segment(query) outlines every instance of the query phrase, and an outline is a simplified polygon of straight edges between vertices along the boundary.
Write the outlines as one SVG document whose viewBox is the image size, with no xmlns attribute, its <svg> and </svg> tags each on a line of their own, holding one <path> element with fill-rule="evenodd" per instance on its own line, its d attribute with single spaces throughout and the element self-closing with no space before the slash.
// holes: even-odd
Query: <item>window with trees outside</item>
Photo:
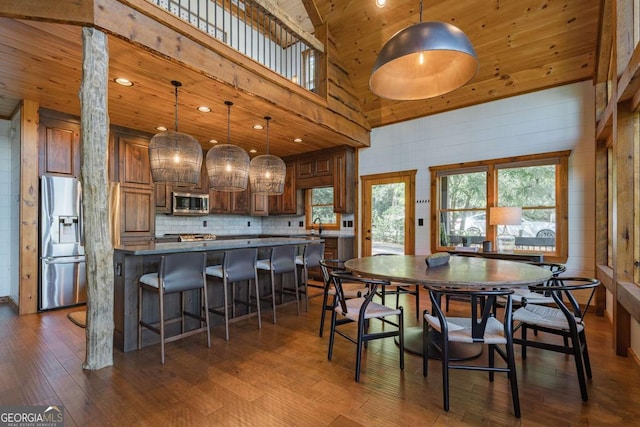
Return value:
<svg viewBox="0 0 640 427">
<path fill-rule="evenodd" d="M 569 151 L 559 152 L 431 167 L 432 191 L 432 218 L 436 219 L 432 225 L 432 250 L 449 250 L 461 245 L 481 247 L 483 241 L 488 240 L 495 244 L 497 234 L 506 232 L 516 238 L 516 251 L 545 252 L 545 258 L 565 262 L 567 255 L 567 172 Z M 506 207 L 507 206 L 522 207 L 522 219 L 520 225 L 490 225 L 489 210 L 492 206 Z"/>
<path fill-rule="evenodd" d="M 321 223 L 324 230 L 339 230 L 340 215 L 334 212 L 334 187 L 319 187 L 306 190 L 306 223 L 308 229 L 317 229 Z"/>
</svg>

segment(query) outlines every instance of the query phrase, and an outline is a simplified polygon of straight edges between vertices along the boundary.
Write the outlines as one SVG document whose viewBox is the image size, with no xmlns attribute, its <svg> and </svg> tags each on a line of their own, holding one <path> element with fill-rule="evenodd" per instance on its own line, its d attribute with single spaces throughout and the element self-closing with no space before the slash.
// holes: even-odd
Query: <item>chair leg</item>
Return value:
<svg viewBox="0 0 640 427">
<path fill-rule="evenodd" d="M 259 288 L 259 284 L 257 274 L 254 280 L 256 295 L 257 295 L 256 300 L 256 306 L 258 321 L 258 326 L 260 330 L 261 328 L 261 314 L 260 307 Z M 250 280 L 248 285 L 249 291 L 251 287 Z M 251 299 L 249 297 L 248 301 L 250 302 Z"/>
<path fill-rule="evenodd" d="M 582 350 L 582 354 L 584 366 L 587 377 L 587 378 L 591 379 L 592 377 L 592 373 L 590 363 L 586 338 L 586 335 L 583 330 L 579 335 L 580 343 L 581 341 Z"/>
<path fill-rule="evenodd" d="M 303 284 L 305 299 L 305 312 L 309 312 L 309 304 L 308 283 L 308 268 L 305 266 L 302 272 L 303 276 Z"/>
<path fill-rule="evenodd" d="M 184 292 L 180 292 L 179 294 L 181 311 L 180 313 L 181 317 L 181 334 L 183 334 L 185 330 L 185 319 L 184 312 L 185 314 L 184 299 Z"/>
<path fill-rule="evenodd" d="M 142 286 L 139 286 L 138 293 L 138 335 L 137 340 L 138 350 L 140 350 L 142 346 L 142 327 L 141 323 L 142 319 L 142 304 L 143 290 Z"/>
<path fill-rule="evenodd" d="M 226 341 L 229 341 L 229 324 L 228 301 L 228 283 L 225 277 L 223 280 L 223 296 L 224 310 L 225 332 L 225 337 Z"/>
<path fill-rule="evenodd" d="M 164 301 L 163 294 L 162 290 L 159 290 L 159 305 L 160 327 L 160 333 L 161 355 L 161 363 L 164 364 L 165 362 L 165 339 L 164 316 Z"/>
<path fill-rule="evenodd" d="M 431 344 L 431 337 L 429 331 L 428 324 L 424 318 L 424 313 L 423 316 L 423 371 L 423 375 L 425 378 L 428 374 L 428 368 L 429 348 Z M 426 315 L 426 309 L 425 312 Z"/>
<path fill-rule="evenodd" d="M 572 334 L 571 338 L 573 349 L 573 353 L 575 360 L 577 375 L 578 377 L 581 395 L 583 401 L 586 402 L 588 401 L 588 397 L 585 374 L 582 357 L 582 352 L 580 344 L 580 340 L 577 334 Z"/>
<path fill-rule="evenodd" d="M 275 276 L 273 271 L 272 269 L 270 273 L 271 277 L 271 283 L 272 303 L 272 308 L 273 324 L 276 324 L 276 303 L 275 282 Z M 282 293 L 281 295 L 281 304 L 282 302 Z"/>
<path fill-rule="evenodd" d="M 515 361 L 514 346 L 512 340 L 508 340 L 506 347 L 507 363 L 509 371 L 508 376 L 511 385 L 512 399 L 514 410 L 514 414 L 516 418 L 520 418 L 521 416 L 519 397 L 517 382 L 517 378 Z"/>
<path fill-rule="evenodd" d="M 495 345 L 489 343 L 488 348 L 488 359 L 489 367 L 493 368 L 495 365 Z M 489 371 L 489 378 L 490 382 L 494 382 L 494 373 L 493 371 Z"/>
<path fill-rule="evenodd" d="M 527 355 L 527 337 L 526 339 L 527 333 L 527 327 L 524 323 L 521 328 L 521 342 L 522 340 L 521 347 L 521 356 L 523 360 L 526 359 Z"/>
<path fill-rule="evenodd" d="M 362 349 L 366 341 L 363 341 L 363 337 L 366 327 L 365 322 L 358 322 L 358 328 L 356 346 L 357 348 L 356 353 L 355 382 L 359 382 L 360 377 L 361 363 L 362 353 Z"/>
<path fill-rule="evenodd" d="M 403 313 L 403 309 L 404 308 L 400 307 L 400 312 L 398 321 L 399 329 L 398 333 L 399 337 L 399 347 L 400 369 L 403 370 L 404 368 L 404 326 Z"/>
<path fill-rule="evenodd" d="M 209 320 L 208 301 L 206 282 L 205 281 L 205 286 L 201 290 L 201 300 L 204 304 L 204 316 L 206 328 L 207 336 L 207 347 L 209 348 L 211 347 L 210 326 Z"/>
<path fill-rule="evenodd" d="M 331 318 L 330 333 L 328 351 L 328 360 L 331 361 L 332 359 L 332 355 L 334 342 L 336 323 L 336 319 L 337 315 L 334 309 L 332 312 Z"/>
<path fill-rule="evenodd" d="M 294 267 L 293 273 L 294 277 L 294 282 L 293 280 L 295 291 L 295 295 L 297 310 L 297 314 L 299 317 L 300 313 L 300 296 L 298 284 L 297 268 Z M 283 279 L 284 281 L 284 276 Z M 284 282 L 283 285 L 284 287 Z"/>
<path fill-rule="evenodd" d="M 328 296 L 328 285 L 325 285 L 325 289 L 323 291 L 323 300 L 321 308 L 322 312 L 321 313 L 321 317 L 319 331 L 319 336 L 322 337 L 323 335 L 324 326 L 327 308 Z M 334 298 L 334 305 L 335 303 L 335 296 Z"/>
<path fill-rule="evenodd" d="M 416 308 L 415 306 L 416 316 L 416 320 L 419 320 L 420 310 L 420 296 L 419 285 L 415 285 L 415 293 L 416 291 L 415 298 L 416 302 L 415 300 Z"/>
<path fill-rule="evenodd" d="M 443 391 L 443 407 L 445 411 L 449 412 L 449 346 L 447 338 L 443 334 L 442 339 L 442 355 L 441 353 L 442 361 L 442 369 Z"/>
</svg>

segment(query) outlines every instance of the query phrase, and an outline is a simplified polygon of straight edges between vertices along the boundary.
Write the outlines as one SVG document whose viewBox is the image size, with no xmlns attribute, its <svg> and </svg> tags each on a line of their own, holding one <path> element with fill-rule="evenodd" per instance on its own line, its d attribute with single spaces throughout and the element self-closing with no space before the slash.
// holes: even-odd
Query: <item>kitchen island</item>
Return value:
<svg viewBox="0 0 640 427">
<path fill-rule="evenodd" d="M 138 293 L 138 278 L 144 274 L 158 271 L 161 258 L 165 254 L 188 252 L 207 252 L 207 265 L 221 264 L 224 251 L 239 248 L 253 247 L 258 248 L 258 259 L 268 258 L 271 247 L 285 245 L 295 245 L 301 248 L 312 242 L 323 241 L 319 238 L 299 237 L 273 237 L 269 238 L 256 238 L 187 242 L 128 244 L 114 248 L 114 344 L 116 348 L 126 352 L 137 349 Z M 180 311 L 178 294 L 165 296 L 165 312 L 168 318 L 178 316 Z M 222 305 L 222 286 L 209 287 L 209 305 Z M 185 298 L 185 304 L 190 310 L 198 312 L 200 303 L 197 292 L 191 292 Z M 157 320 L 159 315 L 157 304 L 144 304 L 144 319 Z M 159 341 L 156 334 L 143 335 L 143 345 Z M 269 283 L 266 277 L 260 280 L 261 289 L 266 290 Z M 187 322 L 187 328 L 196 326 L 196 323 Z"/>
</svg>

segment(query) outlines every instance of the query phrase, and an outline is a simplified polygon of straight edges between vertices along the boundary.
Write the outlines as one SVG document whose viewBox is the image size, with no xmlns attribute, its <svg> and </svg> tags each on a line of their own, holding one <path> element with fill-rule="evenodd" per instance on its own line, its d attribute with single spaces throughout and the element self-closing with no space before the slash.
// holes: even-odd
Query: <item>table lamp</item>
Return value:
<svg viewBox="0 0 640 427">
<path fill-rule="evenodd" d="M 519 207 L 490 207 L 490 225 L 503 226 L 502 232 L 496 237 L 496 248 L 498 252 L 511 253 L 515 250 L 515 237 L 507 233 L 507 225 L 521 225 L 522 209 Z"/>
</svg>

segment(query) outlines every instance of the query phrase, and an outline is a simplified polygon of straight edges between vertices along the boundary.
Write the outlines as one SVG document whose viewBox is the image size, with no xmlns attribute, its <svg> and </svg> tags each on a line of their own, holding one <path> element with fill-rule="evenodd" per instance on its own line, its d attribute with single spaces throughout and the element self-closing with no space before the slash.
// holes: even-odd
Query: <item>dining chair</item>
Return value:
<svg viewBox="0 0 640 427">
<path fill-rule="evenodd" d="M 514 416 L 519 419 L 521 415 L 515 362 L 512 323 L 512 289 L 457 288 L 434 285 L 427 285 L 432 305 L 432 314 L 425 310 L 423 318 L 423 376 L 428 376 L 428 359 L 434 351 L 438 351 L 442 366 L 443 396 L 444 411 L 449 411 L 449 381 L 451 369 L 488 371 L 490 383 L 494 381 L 494 372 L 506 372 L 510 382 Z M 488 346 L 488 365 L 482 365 L 453 361 L 450 357 L 450 347 L 452 343 L 467 344 L 483 344 Z M 470 317 L 446 316 L 442 308 L 442 296 L 462 297 L 469 300 Z M 506 305 L 502 323 L 493 315 L 493 308 L 497 297 L 506 297 Z M 496 366 L 495 357 L 496 352 L 504 361 L 507 367 Z"/>
<path fill-rule="evenodd" d="M 522 306 L 513 313 L 513 321 L 517 323 L 515 329 L 521 329 L 521 338 L 515 338 L 514 342 L 521 345 L 522 360 L 526 360 L 527 354 L 527 347 L 533 347 L 573 355 L 575 362 L 582 400 L 588 401 L 586 378 L 592 379 L 592 375 L 586 338 L 584 318 L 600 281 L 592 278 L 574 277 L 560 277 L 552 278 L 552 285 L 544 285 L 529 287 L 534 292 L 542 292 L 550 294 L 555 303 L 554 307 L 529 303 L 527 298 L 523 299 Z M 527 329 L 535 329 L 542 332 L 563 337 L 564 341 L 562 345 L 540 338 L 531 339 L 527 337 Z M 584 293 L 583 298 L 578 298 L 578 293 Z M 585 302 L 581 307 L 578 300 Z"/>
<path fill-rule="evenodd" d="M 305 311 L 308 312 L 309 306 L 309 302 L 308 287 L 310 286 L 308 282 L 309 276 L 309 269 L 321 266 L 320 265 L 320 261 L 324 255 L 324 243 L 318 243 L 306 244 L 301 255 L 296 256 L 295 262 L 300 271 L 299 277 L 300 281 L 298 288 L 300 294 L 304 294 L 305 298 Z"/>
<path fill-rule="evenodd" d="M 293 279 L 294 287 L 292 291 L 294 293 L 297 307 L 297 314 L 300 315 L 300 304 L 297 283 L 298 283 L 297 270 L 295 262 L 296 250 L 296 246 L 292 245 L 285 245 L 281 246 L 274 246 L 271 250 L 270 258 L 266 259 L 258 260 L 256 264 L 258 270 L 270 271 L 271 294 L 262 296 L 256 295 L 257 298 L 267 299 L 270 297 L 272 304 L 272 309 L 273 323 L 276 324 L 276 303 L 275 274 L 281 275 L 282 279 L 282 286 L 280 294 L 280 304 L 282 304 L 285 291 L 284 278 L 284 274 L 293 274 Z"/>
<path fill-rule="evenodd" d="M 211 346 L 209 326 L 209 321 L 206 279 L 205 273 L 206 259 L 206 253 L 193 253 L 187 252 L 167 255 L 161 257 L 159 272 L 149 273 L 142 275 L 139 280 L 138 293 L 138 349 L 142 348 L 142 331 L 143 327 L 160 335 L 161 355 L 161 363 L 165 364 L 165 344 L 183 338 L 206 331 L 207 339 L 207 347 Z M 143 308 L 144 290 L 158 295 L 159 307 L 159 322 L 152 322 L 143 319 Z M 172 319 L 165 319 L 164 300 L 166 295 L 180 293 L 180 316 Z M 184 292 L 200 289 L 200 300 L 198 305 L 203 308 L 203 313 L 193 313 L 185 310 L 184 299 Z M 200 327 L 185 332 L 185 315 L 200 320 Z M 165 325 L 181 322 L 179 334 L 167 337 L 165 333 Z"/>
<path fill-rule="evenodd" d="M 331 329 L 328 352 L 328 360 L 332 361 L 334 339 L 337 334 L 356 344 L 356 358 L 355 381 L 359 382 L 361 369 L 362 349 L 369 341 L 383 338 L 398 337 L 399 347 L 400 369 L 404 370 L 404 350 L 403 307 L 392 308 L 372 301 L 378 286 L 389 286 L 391 282 L 354 276 L 348 273 L 334 271 L 330 273 L 337 299 L 337 304 L 332 312 Z M 347 299 L 343 290 L 343 280 L 353 283 L 359 283 L 370 289 L 368 293 L 360 297 Z M 369 328 L 370 319 L 377 319 L 388 325 L 392 326 L 391 330 L 387 329 L 372 333 Z M 338 327 L 352 323 L 357 323 L 357 334 L 355 338 Z M 393 316 L 397 316 L 397 321 L 386 319 Z"/>
<path fill-rule="evenodd" d="M 521 306 L 523 298 L 526 298 L 528 303 L 537 304 L 554 304 L 554 300 L 548 292 L 533 291 L 530 286 L 521 288 L 515 288 L 512 298 L 514 306 Z M 540 267 L 550 271 L 552 275 L 551 279 L 543 284 L 547 286 L 551 285 L 553 281 L 552 279 L 558 276 L 566 271 L 566 266 L 562 264 L 547 262 L 526 262 L 528 264 Z"/>
<path fill-rule="evenodd" d="M 221 279 L 223 288 L 223 305 L 216 307 L 210 307 L 209 311 L 214 314 L 220 315 L 224 317 L 225 325 L 225 339 L 229 341 L 229 305 L 231 305 L 232 314 L 231 318 L 236 318 L 236 303 L 241 303 L 246 306 L 249 312 L 255 305 L 258 319 L 258 328 L 261 329 L 260 301 L 258 297 L 253 304 L 251 296 L 251 289 L 252 281 L 255 288 L 256 295 L 259 295 L 259 284 L 256 264 L 257 262 L 257 248 L 241 248 L 225 251 L 222 264 L 218 265 L 207 266 L 205 271 L 208 276 Z M 247 295 L 245 300 L 236 300 L 235 283 L 248 280 Z M 231 286 L 231 300 L 229 303 L 229 286 Z M 222 306 L 223 310 L 219 310 Z"/>
<path fill-rule="evenodd" d="M 396 308 L 400 307 L 399 306 L 400 295 L 406 294 L 407 295 L 411 295 L 415 297 L 415 305 L 416 319 L 419 319 L 420 313 L 419 303 L 420 299 L 420 289 L 421 285 L 406 284 L 397 282 L 392 282 L 390 288 L 382 287 L 378 292 L 383 306 L 386 302 L 386 295 L 396 295 Z M 373 256 L 393 256 L 398 254 L 386 253 L 378 253 Z"/>
<path fill-rule="evenodd" d="M 320 265 L 324 283 L 323 292 L 323 298 L 321 316 L 319 331 L 319 336 L 323 337 L 324 325 L 327 311 L 334 311 L 338 301 L 336 295 L 336 291 L 330 273 L 333 272 L 339 272 L 343 273 L 341 286 L 343 294 L 345 298 L 358 298 L 368 293 L 369 288 L 360 281 L 349 283 L 347 279 L 350 274 L 344 267 L 344 260 L 336 259 L 320 259 Z M 331 302 L 328 301 L 331 296 Z"/>
</svg>

